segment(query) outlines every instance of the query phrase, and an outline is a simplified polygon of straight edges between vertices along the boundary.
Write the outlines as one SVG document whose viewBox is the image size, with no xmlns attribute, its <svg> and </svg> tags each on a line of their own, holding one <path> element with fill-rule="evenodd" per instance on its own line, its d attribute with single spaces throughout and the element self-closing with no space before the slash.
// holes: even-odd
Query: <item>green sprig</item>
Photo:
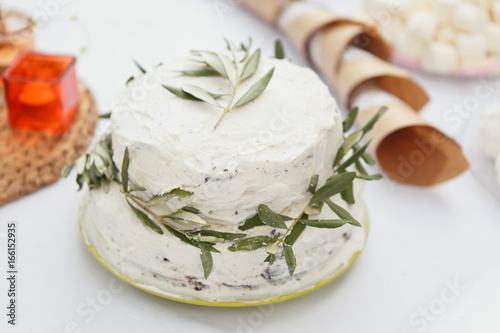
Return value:
<svg viewBox="0 0 500 333">
<path fill-rule="evenodd" d="M 241 45 L 240 51 L 244 54 L 242 60 L 238 59 L 238 52 L 234 44 L 226 40 L 227 48 L 230 50 L 231 58 L 222 53 L 210 51 L 192 51 L 191 54 L 195 57 L 195 61 L 204 64 L 203 68 L 181 70 L 180 73 L 189 76 L 201 77 L 212 76 L 220 76 L 228 80 L 233 90 L 227 94 L 217 95 L 209 92 L 201 87 L 193 85 L 185 85 L 179 88 L 166 85 L 162 86 L 167 90 L 178 97 L 189 100 L 204 102 L 222 110 L 222 114 L 214 127 L 216 130 L 226 115 L 234 109 L 249 103 L 261 95 L 269 83 L 274 73 L 274 68 L 271 69 L 253 84 L 239 99 L 235 101 L 236 96 L 240 83 L 252 77 L 257 71 L 260 63 L 261 53 L 260 49 L 256 50 L 251 56 L 249 52 L 251 44 L 251 39 L 248 46 Z M 224 95 L 229 96 L 229 101 L 224 105 L 218 102 L 217 98 Z M 244 64 L 240 71 L 240 63 Z"/>
</svg>

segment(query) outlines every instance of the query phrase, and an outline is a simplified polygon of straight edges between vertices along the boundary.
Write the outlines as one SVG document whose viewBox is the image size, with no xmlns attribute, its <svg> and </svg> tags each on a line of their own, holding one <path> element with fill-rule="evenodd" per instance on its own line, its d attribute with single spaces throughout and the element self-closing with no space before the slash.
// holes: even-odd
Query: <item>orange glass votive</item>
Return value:
<svg viewBox="0 0 500 333">
<path fill-rule="evenodd" d="M 33 22 L 31 18 L 21 12 L 13 10 L 8 10 L 0 12 L 0 72 L 3 72 L 14 60 L 20 52 L 33 50 L 34 46 L 34 39 Z"/>
<path fill-rule="evenodd" d="M 63 135 L 71 125 L 78 110 L 80 100 L 75 67 L 76 59 L 70 56 L 62 56 L 48 55 L 31 52 L 27 52 L 19 55 L 3 74 L 10 127 L 17 130 L 35 132 L 41 132 L 51 135 Z"/>
</svg>

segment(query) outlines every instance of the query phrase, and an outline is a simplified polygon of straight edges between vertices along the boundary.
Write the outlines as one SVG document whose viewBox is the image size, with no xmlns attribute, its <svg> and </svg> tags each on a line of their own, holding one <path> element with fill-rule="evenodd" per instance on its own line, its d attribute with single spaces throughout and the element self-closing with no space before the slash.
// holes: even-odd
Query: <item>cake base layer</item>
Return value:
<svg viewBox="0 0 500 333">
<path fill-rule="evenodd" d="M 168 234 L 158 235 L 144 226 L 125 205 L 125 200 L 120 193 L 117 185 L 113 185 L 108 195 L 97 189 L 86 193 L 80 211 L 80 228 L 86 244 L 98 261 L 119 278 L 138 288 L 161 297 L 182 302 L 207 306 L 234 307 L 253 306 L 282 301 L 297 297 L 317 289 L 338 277 L 352 265 L 364 247 L 368 230 L 368 216 L 364 204 L 358 203 L 350 207 L 351 213 L 363 224 L 362 228 L 345 225 L 336 229 L 325 229 L 307 228 L 294 245 L 297 267 L 294 275 L 289 277 L 284 259 L 280 258 L 271 266 L 263 262 L 266 255 L 264 248 L 253 251 L 232 252 L 227 249 L 230 244 L 218 244 L 221 255 L 214 256 L 214 269 L 210 277 L 205 280 L 199 259 L 199 251 Z M 253 236 L 265 233 L 267 229 L 272 232 L 271 228 L 264 226 L 247 230 L 248 236 Z M 332 218 L 331 213 L 326 207 L 318 218 Z"/>
</svg>

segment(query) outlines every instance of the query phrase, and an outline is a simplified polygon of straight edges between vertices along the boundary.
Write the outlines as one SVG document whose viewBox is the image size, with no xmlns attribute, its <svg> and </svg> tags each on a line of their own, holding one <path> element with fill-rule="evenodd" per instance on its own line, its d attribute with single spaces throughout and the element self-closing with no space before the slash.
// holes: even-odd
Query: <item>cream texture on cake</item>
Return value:
<svg viewBox="0 0 500 333">
<path fill-rule="evenodd" d="M 336 229 L 306 228 L 294 246 L 297 265 L 294 275 L 290 276 L 284 258 L 280 257 L 271 267 L 264 259 L 267 255 L 264 248 L 253 251 L 244 251 L 232 252 L 227 250 L 230 243 L 216 245 L 222 254 L 213 254 L 214 268 L 209 278 L 205 280 L 198 249 L 179 240 L 169 234 L 160 236 L 144 226 L 128 207 L 123 196 L 119 191 L 119 185 L 113 183 L 109 193 L 98 191 L 87 192 L 81 206 L 81 223 L 85 242 L 94 248 L 101 260 L 118 275 L 127 277 L 128 281 L 148 291 L 165 296 L 189 301 L 199 299 L 214 302 L 257 302 L 307 290 L 346 269 L 355 255 L 362 251 L 366 240 L 366 212 L 362 201 L 349 208 L 351 214 L 363 224 L 363 228 L 353 226 L 348 224 Z M 244 231 L 250 236 L 255 236 L 273 233 L 272 228 L 263 226 Z M 310 218 L 338 218 L 326 207 L 320 215 Z M 238 228 L 234 227 L 225 231 L 239 232 Z M 291 207 L 283 212 L 289 213 L 297 208 Z M 358 184 L 356 191 L 358 198 L 360 189 Z"/>
<path fill-rule="evenodd" d="M 250 103 L 231 111 L 215 131 L 214 126 L 222 113 L 219 108 L 203 103 L 181 99 L 163 88 L 161 84 L 179 87 L 186 83 L 198 85 L 213 93 L 222 94 L 232 90 L 229 85 L 222 77 L 192 77 L 179 74 L 178 69 L 193 68 L 193 61 L 182 60 L 157 68 L 154 75 L 144 75 L 131 82 L 123 93 L 112 113 L 112 139 L 114 151 L 114 160 L 117 166 L 121 165 L 125 147 L 129 147 L 131 161 L 129 172 L 132 181 L 147 188 L 150 195 L 162 194 L 176 188 L 188 190 L 194 193 L 191 197 L 169 202 L 166 207 L 174 211 L 186 205 L 195 205 L 207 217 L 223 223 L 237 224 L 255 213 L 258 204 L 268 204 L 271 209 L 279 211 L 305 198 L 310 177 L 318 173 L 322 184 L 331 174 L 332 162 L 342 140 L 341 119 L 339 111 L 327 88 L 313 71 L 295 65 L 286 60 L 262 59 L 257 74 L 240 85 L 239 95 L 246 91 L 253 83 L 271 68 L 275 67 L 274 75 L 262 95 Z"/>
<path fill-rule="evenodd" d="M 146 188 L 145 196 L 150 197 L 179 188 L 193 192 L 190 197 L 173 199 L 153 208 L 160 214 L 169 214 L 185 206 L 191 206 L 201 210 L 201 215 L 217 231 L 241 233 L 238 227 L 248 218 L 255 215 L 260 204 L 266 204 L 273 210 L 295 218 L 307 207 L 312 195 L 307 189 L 312 175 L 319 174 L 319 187 L 332 175 L 332 163 L 343 140 L 342 122 L 339 111 L 327 88 L 313 71 L 295 65 L 286 60 L 262 59 L 256 74 L 241 85 L 236 99 L 271 68 L 275 67 L 274 75 L 264 92 L 255 100 L 230 112 L 215 131 L 214 126 L 221 114 L 221 110 L 204 103 L 179 98 L 163 88 L 162 84 L 178 87 L 188 83 L 197 85 L 215 94 L 222 94 L 232 90 L 223 78 L 217 77 L 191 77 L 179 74 L 179 70 L 193 67 L 196 63 L 184 59 L 159 67 L 151 74 L 142 75 L 130 83 L 117 102 L 111 117 L 111 132 L 114 162 L 120 169 L 126 147 L 130 154 L 129 179 Z M 80 224 L 85 241 L 99 259 L 116 274 L 137 286 L 160 295 L 186 301 L 201 299 L 206 302 L 241 302 L 250 304 L 309 290 L 319 283 L 332 279 L 348 267 L 363 248 L 366 240 L 367 215 L 361 196 L 363 181 L 355 180 L 353 191 L 357 201 L 349 206 L 337 196 L 332 199 L 351 213 L 364 227 L 356 227 L 349 224 L 333 229 L 306 227 L 293 246 L 297 264 L 294 275 L 290 276 L 285 259 L 280 253 L 272 267 L 265 261 L 266 249 L 232 252 L 227 249 L 232 243 L 215 244 L 222 254 L 213 253 L 213 271 L 205 280 L 199 249 L 181 241 L 162 226 L 164 234 L 160 235 L 144 225 L 130 208 L 117 183 L 112 182 L 108 194 L 101 189 L 86 190 L 80 209 Z M 263 225 L 244 231 L 249 236 L 272 235 L 283 230 Z M 309 219 L 339 219 L 326 205 L 318 216 L 310 215 Z M 227 97 L 221 97 L 222 105 Z"/>
</svg>

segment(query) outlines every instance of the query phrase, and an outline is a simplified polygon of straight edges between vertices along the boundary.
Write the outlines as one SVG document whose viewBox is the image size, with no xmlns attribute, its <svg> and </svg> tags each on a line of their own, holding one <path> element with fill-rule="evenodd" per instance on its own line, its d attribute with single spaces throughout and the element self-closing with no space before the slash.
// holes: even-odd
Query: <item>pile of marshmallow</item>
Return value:
<svg viewBox="0 0 500 333">
<path fill-rule="evenodd" d="M 500 0 L 365 0 L 365 4 L 359 18 L 378 25 L 382 34 L 393 47 L 393 57 L 394 61 L 404 66 L 421 69 L 428 72 L 444 75 L 454 75 L 471 77 L 484 76 L 500 73 Z"/>
</svg>

